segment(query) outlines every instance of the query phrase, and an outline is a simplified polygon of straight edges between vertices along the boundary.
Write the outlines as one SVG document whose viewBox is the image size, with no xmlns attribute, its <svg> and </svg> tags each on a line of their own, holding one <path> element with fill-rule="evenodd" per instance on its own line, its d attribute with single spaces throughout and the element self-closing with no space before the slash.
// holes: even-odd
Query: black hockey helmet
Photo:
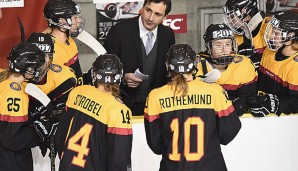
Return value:
<svg viewBox="0 0 298 171">
<path fill-rule="evenodd" d="M 77 25 L 76 31 L 70 32 L 71 37 L 76 37 L 77 35 L 83 31 L 85 19 L 82 16 L 81 10 L 79 4 L 76 4 L 74 1 L 70 0 L 48 0 L 44 8 L 44 16 L 47 21 L 48 21 L 48 25 L 51 27 L 59 27 L 64 28 L 70 30 L 72 26 L 72 19 L 73 15 L 78 17 L 80 21 L 78 27 Z M 67 21 L 67 24 L 61 23 L 60 21 L 61 17 Z"/>
<path fill-rule="evenodd" d="M 26 42 L 22 42 L 13 47 L 8 57 L 9 67 L 10 71 L 14 73 L 19 73 L 23 75 L 28 81 L 34 83 L 38 83 L 45 75 L 48 69 L 48 68 L 45 67 L 45 54 L 36 46 L 32 44 Z M 26 73 L 33 76 L 32 78 L 27 78 L 25 74 L 27 74 Z"/>
<path fill-rule="evenodd" d="M 255 14 L 259 12 L 258 6 L 259 2 L 259 0 L 227 0 L 227 1 L 224 7 L 224 20 L 225 22 L 231 29 L 235 34 L 241 35 L 243 34 L 243 30 L 242 28 L 244 23 L 243 19 L 247 16 L 253 17 Z M 245 9 L 244 12 L 241 10 Z"/>
<path fill-rule="evenodd" d="M 166 56 L 166 63 L 168 71 L 176 73 L 189 73 L 193 71 L 196 67 L 196 53 L 189 44 L 173 44 L 169 49 Z"/>
<path fill-rule="evenodd" d="M 34 44 L 47 55 L 49 56 L 52 61 L 54 50 L 54 43 L 50 35 L 49 34 L 39 33 L 34 32 L 32 33 L 31 33 L 27 40 L 28 43 L 30 43 Z"/>
<path fill-rule="evenodd" d="M 283 43 L 290 40 L 298 40 L 298 13 L 297 13 L 293 11 L 285 11 L 276 14 L 272 17 L 269 23 L 266 28 L 264 36 L 264 38 L 268 47 L 272 50 L 278 50 L 281 46 L 282 48 Z"/>
<path fill-rule="evenodd" d="M 96 82 L 103 83 L 111 84 L 114 83 L 120 83 L 123 75 L 123 68 L 122 64 L 117 56 L 113 54 L 105 54 L 97 57 L 97 58 L 93 64 L 91 69 L 92 81 L 94 85 Z"/>
<path fill-rule="evenodd" d="M 232 57 L 231 54 L 226 54 L 223 56 L 217 57 L 215 58 L 213 53 L 212 50 L 212 45 L 215 40 L 226 39 L 231 39 L 232 41 L 232 52 L 230 53 L 235 54 L 237 51 L 237 44 L 233 33 L 229 27 L 227 25 L 223 24 L 212 24 L 208 26 L 205 33 L 203 37 L 204 39 L 206 48 L 212 60 L 215 64 L 222 65 L 226 65 L 231 63 L 233 59 L 233 55 Z"/>
</svg>

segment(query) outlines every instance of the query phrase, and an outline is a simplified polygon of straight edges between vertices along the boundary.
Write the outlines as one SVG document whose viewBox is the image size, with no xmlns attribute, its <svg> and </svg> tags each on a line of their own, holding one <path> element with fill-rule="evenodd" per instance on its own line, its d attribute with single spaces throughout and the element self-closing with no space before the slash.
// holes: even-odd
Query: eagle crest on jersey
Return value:
<svg viewBox="0 0 298 171">
<path fill-rule="evenodd" d="M 51 63 L 50 68 L 53 72 L 60 73 L 62 71 L 62 67 L 56 64 L 52 64 Z"/>
<path fill-rule="evenodd" d="M 10 87 L 12 90 L 19 91 L 21 90 L 21 86 L 17 83 L 16 82 L 12 82 L 10 85 Z"/>
</svg>

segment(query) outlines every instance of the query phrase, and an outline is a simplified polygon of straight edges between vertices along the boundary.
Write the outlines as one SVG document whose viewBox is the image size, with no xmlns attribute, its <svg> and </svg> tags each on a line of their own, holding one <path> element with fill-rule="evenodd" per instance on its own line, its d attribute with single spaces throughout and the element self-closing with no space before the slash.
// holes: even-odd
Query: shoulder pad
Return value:
<svg viewBox="0 0 298 171">
<path fill-rule="evenodd" d="M 233 62 L 236 63 L 241 63 L 239 62 L 243 61 L 243 57 L 239 55 L 235 55 L 233 59 Z"/>
<path fill-rule="evenodd" d="M 13 83 L 10 83 L 10 87 L 12 90 L 19 91 L 21 90 L 21 85 L 15 82 L 11 82 Z"/>
<path fill-rule="evenodd" d="M 51 64 L 50 67 L 51 71 L 58 73 L 62 71 L 62 67 L 59 65 L 55 64 Z"/>
</svg>

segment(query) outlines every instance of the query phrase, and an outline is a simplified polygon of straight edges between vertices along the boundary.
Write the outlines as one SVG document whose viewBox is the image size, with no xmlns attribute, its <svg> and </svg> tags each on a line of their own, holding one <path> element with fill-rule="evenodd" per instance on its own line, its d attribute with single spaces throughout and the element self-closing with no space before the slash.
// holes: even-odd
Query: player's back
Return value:
<svg viewBox="0 0 298 171">
<path fill-rule="evenodd" d="M 164 86 L 151 92 L 149 96 L 145 117 L 149 123 L 146 127 L 146 133 L 155 128 L 159 120 L 161 127 L 161 139 L 162 145 L 158 148 L 158 143 L 154 143 L 157 134 L 151 133 L 147 134 L 147 141 L 151 149 L 156 153 L 160 153 L 163 155 L 160 167 L 160 171 L 173 171 L 177 170 L 190 171 L 196 170 L 215 171 L 227 170 L 225 164 L 220 148 L 220 144 L 228 144 L 236 135 L 240 128 L 240 121 L 231 103 L 227 98 L 223 89 L 218 84 L 208 84 L 197 80 L 188 82 L 188 94 L 185 96 L 173 96 L 173 91 L 169 85 Z M 156 123 L 152 118 L 158 118 Z"/>
<path fill-rule="evenodd" d="M 99 91 L 93 86 L 86 85 L 84 86 L 80 86 L 71 91 L 67 103 L 67 116 L 62 116 L 59 124 L 66 124 L 58 128 L 58 140 L 62 144 L 65 135 L 66 137 L 65 145 L 59 144 L 63 146 L 62 152 L 63 152 L 59 170 L 87 170 L 106 171 L 111 169 L 111 165 L 116 168 L 122 168 L 122 166 L 126 168 L 130 161 L 131 148 L 126 148 L 127 143 L 132 143 L 132 131 L 130 119 L 131 113 L 129 109 L 119 100 L 110 94 Z M 69 132 L 62 131 L 66 128 Z M 114 149 L 116 144 L 119 149 Z M 120 159 L 117 162 L 116 158 Z"/>
</svg>

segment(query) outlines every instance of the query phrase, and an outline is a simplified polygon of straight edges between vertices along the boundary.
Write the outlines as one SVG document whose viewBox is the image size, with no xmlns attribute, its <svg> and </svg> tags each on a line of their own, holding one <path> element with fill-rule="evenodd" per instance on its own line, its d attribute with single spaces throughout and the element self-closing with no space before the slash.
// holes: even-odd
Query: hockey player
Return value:
<svg viewBox="0 0 298 171">
<path fill-rule="evenodd" d="M 0 171 L 33 171 L 33 163 L 31 149 L 47 139 L 52 133 L 49 131 L 52 125 L 46 125 L 41 121 L 34 122 L 34 127 L 29 127 L 28 120 L 28 106 L 29 100 L 28 96 L 25 92 L 22 83 L 26 81 L 34 83 L 39 82 L 44 76 L 48 69 L 45 60 L 45 56 L 41 50 L 34 45 L 27 43 L 21 43 L 12 48 L 8 58 L 9 64 L 9 70 L 1 72 L 0 95 L 0 140 Z"/>
<path fill-rule="evenodd" d="M 267 24 L 270 19 L 265 17 L 265 13 L 259 10 L 258 7 L 259 0 L 227 0 L 224 9 L 224 21 L 231 29 L 235 33 L 235 37 L 238 45 L 239 54 L 250 56 L 253 62 L 258 65 L 261 55 L 263 52 L 266 45 L 263 37 L 265 30 Z M 249 34 L 251 34 L 252 38 L 246 37 L 243 30 L 246 23 L 247 25 Z M 253 45 L 253 50 L 251 46 L 251 45 Z"/>
<path fill-rule="evenodd" d="M 64 171 L 81 171 L 85 170 L 100 171 L 127 171 L 131 164 L 132 134 L 132 130 L 131 111 L 123 103 L 120 99 L 120 94 L 119 85 L 123 75 L 123 69 L 119 59 L 116 55 L 106 54 L 98 57 L 92 67 L 92 77 L 94 86 L 89 85 L 85 85 L 77 87 L 70 92 L 67 103 L 66 113 L 62 115 L 58 129 L 55 137 L 57 150 L 61 160 L 59 170 Z"/>
<path fill-rule="evenodd" d="M 53 55 L 55 54 L 53 41 L 50 35 L 49 34 L 37 33 L 35 33 L 35 32 L 31 34 L 27 40 L 27 42 L 34 44 L 38 47 L 44 52 L 47 57 L 48 61 L 49 69 L 45 78 L 36 84 L 43 92 L 49 96 L 53 103 L 54 104 L 52 104 L 55 108 L 58 104 L 62 110 L 65 105 L 65 101 L 66 102 L 69 91 L 73 89 L 76 85 L 76 78 L 74 74 L 70 68 L 68 66 L 56 64 L 52 64 Z M 40 106 L 34 106 L 37 107 L 42 107 Z"/>
<path fill-rule="evenodd" d="M 44 8 L 44 14 L 45 18 L 48 22 L 49 27 L 51 27 L 44 32 L 51 34 L 55 43 L 55 53 L 53 59 L 53 64 L 64 65 L 71 67 L 75 72 L 77 79 L 77 84 L 82 86 L 83 82 L 83 78 L 78 56 L 78 50 L 76 44 L 72 38 L 77 36 L 83 31 L 84 23 L 84 19 L 81 12 L 79 4 L 77 4 L 71 0 L 49 0 L 46 4 Z"/>
<path fill-rule="evenodd" d="M 215 82 L 221 85 L 227 92 L 231 100 L 233 100 L 240 96 L 252 96 L 256 95 L 257 91 L 257 73 L 254 66 L 249 58 L 245 56 L 237 54 L 237 46 L 232 31 L 224 24 L 211 24 L 206 30 L 204 37 L 207 53 L 203 53 L 199 54 L 201 58 L 201 62 L 198 66 L 198 71 L 197 76 L 203 76 L 202 80 L 206 82 Z M 212 65 L 207 65 L 210 63 Z"/>
<path fill-rule="evenodd" d="M 203 82 L 198 79 L 192 80 L 195 74 L 196 64 L 196 54 L 190 46 L 186 44 L 175 44 L 169 50 L 167 54 L 167 67 L 172 79 L 168 84 L 151 91 L 147 99 L 144 117 L 146 136 L 148 145 L 155 154 L 162 155 L 162 159 L 160 163 L 160 171 L 196 170 L 205 171 L 223 171 L 227 170 L 220 148 L 220 144 L 227 144 L 234 139 L 241 127 L 240 121 L 232 104 L 227 98 L 225 91 L 217 84 L 212 83 L 210 84 Z"/>
<path fill-rule="evenodd" d="M 273 113 L 277 114 L 278 116 L 283 113 L 285 114 L 296 113 L 298 112 L 298 78 L 296 74 L 298 71 L 298 14 L 292 11 L 285 11 L 277 14 L 273 16 L 268 25 L 265 32 L 265 39 L 267 46 L 263 54 L 259 69 L 260 71 L 258 82 L 258 96 L 249 100 L 249 104 L 251 107 L 251 113 L 255 116 L 261 117 Z"/>
</svg>

